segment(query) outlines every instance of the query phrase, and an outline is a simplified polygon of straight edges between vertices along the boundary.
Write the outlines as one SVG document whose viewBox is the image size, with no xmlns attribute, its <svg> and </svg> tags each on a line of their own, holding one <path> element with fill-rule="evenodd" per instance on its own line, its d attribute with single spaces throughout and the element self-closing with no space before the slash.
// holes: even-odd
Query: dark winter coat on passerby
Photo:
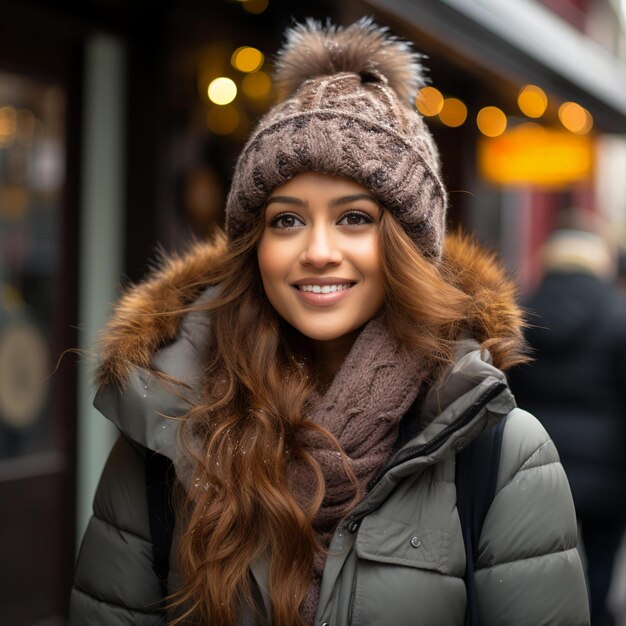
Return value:
<svg viewBox="0 0 626 626">
<path fill-rule="evenodd" d="M 534 413 L 545 427 L 557 447 L 571 486 L 577 511 L 583 519 L 610 519 L 615 522 L 626 518 L 626 305 L 614 285 L 589 271 L 571 270 L 549 271 L 536 292 L 525 304 L 530 314 L 526 337 L 532 349 L 533 364 L 516 367 L 510 372 L 509 381 L 518 403 Z"/>
<path fill-rule="evenodd" d="M 554 445 L 535 417 L 516 407 L 502 372 L 491 364 L 489 354 L 470 338 L 459 342 L 454 363 L 425 397 L 418 412 L 407 417 L 401 427 L 399 441 L 383 475 L 334 533 L 323 575 L 316 625 L 464 626 L 467 593 L 464 585 L 465 551 L 456 505 L 455 454 L 489 424 L 506 419 L 495 497 L 485 521 L 479 545 L 476 580 L 482 626 L 583 626 L 589 623 L 583 572 L 578 554 L 575 514 L 567 480 Z M 193 256 L 169 264 L 162 273 L 127 296 L 115 317 L 115 333 L 107 338 L 108 366 L 125 372 L 124 389 L 108 384 L 99 389 L 95 405 L 122 431 L 108 462 L 95 498 L 94 511 L 80 550 L 71 602 L 72 626 L 162 625 L 159 584 L 152 567 L 152 548 L 146 497 L 145 456 L 156 450 L 172 459 L 176 468 L 181 462 L 176 433 L 181 422 L 165 417 L 185 414 L 190 406 L 153 373 L 155 369 L 198 389 L 204 384 L 202 363 L 210 315 L 190 312 L 182 319 L 166 315 L 196 298 L 197 278 L 208 262 L 199 247 Z M 489 290 L 494 300 L 484 315 L 497 315 L 501 323 L 510 323 L 511 289 L 484 259 L 460 249 L 455 262 L 470 284 L 468 292 Z M 241 625 L 271 624 L 267 563 L 261 558 L 250 566 L 261 618 L 242 608 Z M 177 589 L 176 536 L 170 556 L 169 589 Z M 148 355 L 151 367 L 146 367 L 146 346 L 161 345 Z M 429 442 L 427 455 L 414 452 Z"/>
</svg>

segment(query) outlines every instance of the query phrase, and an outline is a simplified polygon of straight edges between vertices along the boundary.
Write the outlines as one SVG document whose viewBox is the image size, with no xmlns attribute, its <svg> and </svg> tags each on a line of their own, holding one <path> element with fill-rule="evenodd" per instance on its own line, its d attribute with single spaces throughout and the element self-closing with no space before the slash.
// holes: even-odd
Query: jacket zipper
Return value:
<svg viewBox="0 0 626 626">
<path fill-rule="evenodd" d="M 354 580 L 353 580 L 351 593 L 348 620 L 348 624 L 352 626 L 353 618 L 353 614 L 355 602 L 355 594 L 357 582 L 359 567 L 357 566 L 354 570 Z"/>
<path fill-rule="evenodd" d="M 435 436 L 428 442 L 416 448 L 410 449 L 397 457 L 392 464 L 383 467 L 372 479 L 367 486 L 366 493 L 369 493 L 387 472 L 400 465 L 417 457 L 426 455 L 438 449 L 446 440 L 453 433 L 469 423 L 480 411 L 487 404 L 508 387 L 505 382 L 497 382 L 484 391 L 478 399 L 469 407 L 451 424 Z"/>
</svg>

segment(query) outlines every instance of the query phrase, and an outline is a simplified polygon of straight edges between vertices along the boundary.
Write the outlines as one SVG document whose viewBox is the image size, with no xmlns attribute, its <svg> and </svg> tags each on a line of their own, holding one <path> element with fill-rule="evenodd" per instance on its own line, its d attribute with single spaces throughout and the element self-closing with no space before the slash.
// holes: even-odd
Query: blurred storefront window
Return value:
<svg viewBox="0 0 626 626">
<path fill-rule="evenodd" d="M 74 511 L 74 459 L 73 445 L 75 429 L 74 371 L 65 363 L 55 375 L 56 362 L 64 350 L 74 345 L 76 270 L 75 256 L 76 194 L 76 131 L 69 128 L 68 120 L 77 119 L 76 74 L 79 58 L 68 43 L 53 37 L 34 36 L 23 24 L 12 28 L 0 23 L 5 45 L 0 47 L 0 504 L 4 531 L 0 540 L 0 604 L 3 608 L 2 623 L 28 626 L 41 623 L 62 624 L 73 557 Z"/>
<path fill-rule="evenodd" d="M 63 93 L 58 87 L 20 76 L 0 72 L 0 459 L 51 451 L 55 449 L 54 433 L 49 390 L 49 377 L 52 369 L 50 339 L 53 331 L 54 279 L 58 264 L 58 226 L 65 174 L 64 133 L 65 102 Z"/>
</svg>

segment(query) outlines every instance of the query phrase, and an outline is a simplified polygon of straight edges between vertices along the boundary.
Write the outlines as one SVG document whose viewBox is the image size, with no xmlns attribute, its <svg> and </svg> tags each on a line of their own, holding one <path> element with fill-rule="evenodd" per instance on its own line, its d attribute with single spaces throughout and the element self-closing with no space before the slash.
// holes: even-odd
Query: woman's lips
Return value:
<svg viewBox="0 0 626 626">
<path fill-rule="evenodd" d="M 350 284 L 345 288 L 339 290 L 326 293 L 317 293 L 310 291 L 305 291 L 295 284 L 293 287 L 301 299 L 308 304 L 316 306 L 331 306 L 343 300 L 349 295 L 354 284 Z"/>
</svg>

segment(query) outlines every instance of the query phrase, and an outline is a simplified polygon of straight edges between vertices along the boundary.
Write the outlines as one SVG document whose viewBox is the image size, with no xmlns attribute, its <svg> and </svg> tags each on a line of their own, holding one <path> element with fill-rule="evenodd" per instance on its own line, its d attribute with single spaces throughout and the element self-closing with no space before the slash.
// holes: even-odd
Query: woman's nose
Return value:
<svg viewBox="0 0 626 626">
<path fill-rule="evenodd" d="M 322 268 L 329 264 L 339 264 L 342 260 L 343 256 L 337 244 L 336 238 L 333 236 L 332 229 L 327 226 L 312 227 L 301 256 L 301 263 L 311 265 L 317 268 Z"/>
</svg>

